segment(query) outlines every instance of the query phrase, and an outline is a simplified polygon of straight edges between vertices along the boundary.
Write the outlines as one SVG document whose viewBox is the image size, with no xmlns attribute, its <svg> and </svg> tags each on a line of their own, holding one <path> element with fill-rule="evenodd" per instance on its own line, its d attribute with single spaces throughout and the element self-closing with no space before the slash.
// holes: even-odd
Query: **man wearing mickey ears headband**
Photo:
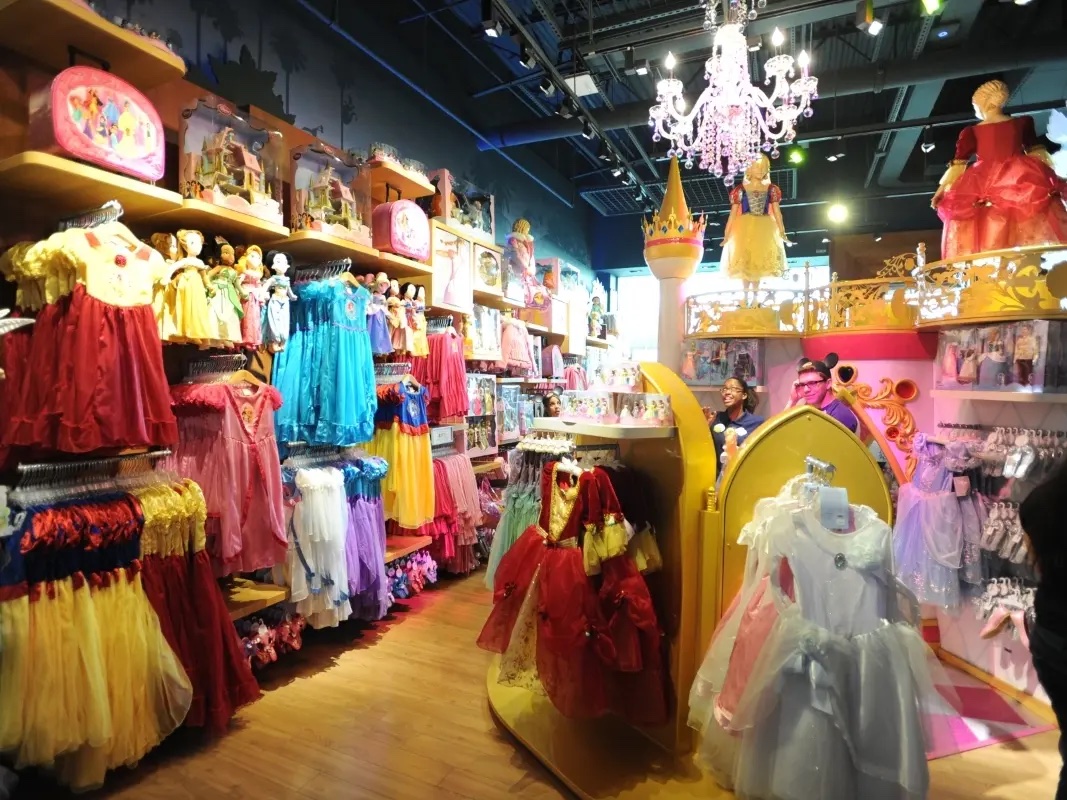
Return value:
<svg viewBox="0 0 1067 800">
<path fill-rule="evenodd" d="M 832 384 L 832 371 L 839 359 L 835 353 L 830 353 L 822 361 L 803 358 L 798 362 L 798 377 L 793 386 L 789 407 L 808 405 L 817 408 L 838 421 L 854 433 L 858 433 L 859 421 L 848 405 L 834 395 Z"/>
</svg>

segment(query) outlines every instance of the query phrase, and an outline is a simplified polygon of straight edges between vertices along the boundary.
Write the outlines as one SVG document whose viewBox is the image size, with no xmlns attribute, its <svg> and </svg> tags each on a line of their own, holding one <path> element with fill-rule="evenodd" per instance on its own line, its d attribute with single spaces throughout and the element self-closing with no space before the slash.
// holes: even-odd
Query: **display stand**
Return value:
<svg viewBox="0 0 1067 800">
<path fill-rule="evenodd" d="M 561 716 L 545 696 L 498 684 L 499 658 L 494 658 L 487 675 L 487 689 L 492 713 L 516 738 L 581 798 L 704 798 L 725 797 L 710 778 L 703 776 L 686 756 L 693 740 L 687 724 L 688 692 L 701 652 L 696 637 L 705 603 L 701 595 L 700 566 L 696 555 L 700 550 L 700 520 L 708 487 L 715 483 L 715 471 L 711 435 L 699 403 L 674 372 L 657 362 L 640 364 L 648 391 L 671 396 L 677 436 L 667 439 L 633 439 L 613 435 L 612 430 L 627 431 L 621 426 L 603 426 L 594 439 L 617 439 L 622 460 L 636 467 L 648 478 L 658 515 L 655 526 L 665 565 L 661 574 L 650 576 L 649 582 L 670 648 L 670 674 L 674 690 L 672 722 L 661 730 L 636 730 L 617 719 L 575 720 Z M 665 781 L 670 781 L 670 790 L 665 793 Z"/>
</svg>

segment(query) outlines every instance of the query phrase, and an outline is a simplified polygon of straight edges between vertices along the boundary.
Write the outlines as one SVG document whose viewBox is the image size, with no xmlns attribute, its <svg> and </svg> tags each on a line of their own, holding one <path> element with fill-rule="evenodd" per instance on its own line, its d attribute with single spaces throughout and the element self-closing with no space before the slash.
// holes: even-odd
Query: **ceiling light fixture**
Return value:
<svg viewBox="0 0 1067 800">
<path fill-rule="evenodd" d="M 621 177 L 622 184 L 627 186 L 631 185 L 634 181 L 633 176 L 628 172 L 624 171 Z"/>
<path fill-rule="evenodd" d="M 936 145 L 932 138 L 931 130 L 929 126 L 923 127 L 922 138 L 922 142 L 920 146 L 921 150 L 924 154 L 928 154 L 934 150 Z"/>
<path fill-rule="evenodd" d="M 940 12 L 942 4 L 940 0 L 922 0 L 923 9 L 925 14 L 931 16 Z"/>
<path fill-rule="evenodd" d="M 503 32 L 503 27 L 497 16 L 493 6 L 492 0 L 482 0 L 481 7 L 481 25 L 486 36 L 492 38 L 499 38 Z"/>
<path fill-rule="evenodd" d="M 882 241 L 883 237 L 880 235 L 876 235 L 873 240 L 877 243 Z"/>
<path fill-rule="evenodd" d="M 598 150 L 598 159 L 602 161 L 610 163 L 614 159 L 614 155 L 606 143 L 602 141 Z"/>
<path fill-rule="evenodd" d="M 619 177 L 624 173 L 624 168 L 620 165 L 616 164 L 611 171 L 613 177 Z"/>
<path fill-rule="evenodd" d="M 811 102 L 817 97 L 817 79 L 809 75 L 810 58 L 804 50 L 797 57 L 777 51 L 785 41 L 785 35 L 777 28 L 770 38 L 777 52 L 763 64 L 769 93 L 753 84 L 749 66 L 750 58 L 744 28 L 747 22 L 756 18 L 760 0 L 732 0 L 724 6 L 721 0 L 707 0 L 704 28 L 712 34 L 713 51 L 705 66 L 706 87 L 689 109 L 683 96 L 684 82 L 672 75 L 678 60 L 669 52 L 663 66 L 672 73 L 657 84 L 657 104 L 651 108 L 649 122 L 655 142 L 666 138 L 671 144 L 667 155 L 680 157 L 691 168 L 695 162 L 729 185 L 763 152 L 777 159 L 779 145 L 791 143 L 795 138 L 797 120 L 812 116 Z M 719 25 L 719 7 L 723 5 L 723 20 Z"/>
<path fill-rule="evenodd" d="M 644 76 L 648 75 L 650 70 L 649 65 L 647 60 L 643 60 L 635 65 L 635 73 L 640 76 Z"/>
<path fill-rule="evenodd" d="M 840 203 L 832 203 L 828 209 L 827 215 L 830 222 L 839 224 L 845 222 L 848 218 L 848 208 L 844 205 Z"/>
<path fill-rule="evenodd" d="M 573 102 L 570 98 L 565 98 L 557 109 L 555 113 L 563 119 L 569 119 L 575 116 L 577 110 Z"/>
<path fill-rule="evenodd" d="M 583 138 L 589 140 L 593 139 L 597 135 L 591 124 L 588 120 L 583 121 L 583 126 L 581 134 Z"/>
<path fill-rule="evenodd" d="M 877 36 L 882 30 L 885 24 L 875 16 L 874 9 L 874 0 L 859 0 L 856 7 L 855 25 L 859 30 L 864 31 L 872 36 Z"/>
<path fill-rule="evenodd" d="M 821 239 L 821 243 L 826 244 L 832 243 L 831 242 L 830 238 L 825 237 Z"/>
<path fill-rule="evenodd" d="M 533 69 L 537 64 L 537 60 L 535 55 L 530 49 L 523 45 L 520 49 L 519 63 L 526 69 Z"/>
</svg>

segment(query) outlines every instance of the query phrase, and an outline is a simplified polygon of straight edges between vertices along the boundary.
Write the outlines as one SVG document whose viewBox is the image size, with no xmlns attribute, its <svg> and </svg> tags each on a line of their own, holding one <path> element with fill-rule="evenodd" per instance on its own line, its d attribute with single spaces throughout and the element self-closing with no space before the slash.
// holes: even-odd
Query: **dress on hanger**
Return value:
<svg viewBox="0 0 1067 800">
<path fill-rule="evenodd" d="M 1039 143 L 1031 116 L 1016 116 L 1002 121 L 969 126 L 960 133 L 950 171 L 956 170 L 959 176 L 945 193 L 937 207 L 938 214 L 943 222 L 942 258 L 951 259 L 979 252 L 1031 245 L 1067 243 L 1067 183 L 1046 164 L 1027 153 Z M 972 156 L 978 157 L 972 165 L 966 166 Z"/>
<path fill-rule="evenodd" d="M 176 441 L 177 427 L 170 408 L 162 359 L 162 349 L 152 304 L 155 286 L 170 270 L 160 254 L 137 240 L 125 225 L 115 222 L 91 229 L 73 229 L 56 234 L 28 249 L 22 259 L 26 278 L 40 278 L 47 302 L 32 329 L 30 352 L 32 368 L 25 373 L 6 436 L 6 443 L 78 453 L 101 449 L 170 445 Z"/>
<path fill-rule="evenodd" d="M 952 473 L 945 464 L 945 447 L 928 441 L 925 435 L 917 434 L 912 451 L 918 455 L 918 463 L 912 481 L 900 487 L 894 537 L 896 573 L 899 579 L 922 602 L 946 608 L 956 608 L 960 602 L 960 570 L 964 545 L 963 524 L 959 500 L 953 487 Z"/>
<path fill-rule="evenodd" d="M 404 382 L 377 387 L 378 407 L 375 418 L 376 428 L 373 439 L 367 446 L 368 454 L 383 458 L 391 467 L 382 484 L 382 493 L 386 519 L 393 520 L 405 531 L 418 531 L 433 522 L 435 515 L 435 503 L 433 463 L 426 406 L 427 388 L 411 389 Z"/>
<path fill-rule="evenodd" d="M 207 545 L 218 576 L 271 567 L 284 559 L 287 548 L 278 450 L 274 431 L 273 414 L 282 404 L 281 396 L 275 388 L 267 385 L 216 383 L 189 383 L 172 387 L 171 392 L 180 427 L 179 442 L 165 464 L 179 474 L 193 479 L 202 487 L 207 503 Z"/>
</svg>

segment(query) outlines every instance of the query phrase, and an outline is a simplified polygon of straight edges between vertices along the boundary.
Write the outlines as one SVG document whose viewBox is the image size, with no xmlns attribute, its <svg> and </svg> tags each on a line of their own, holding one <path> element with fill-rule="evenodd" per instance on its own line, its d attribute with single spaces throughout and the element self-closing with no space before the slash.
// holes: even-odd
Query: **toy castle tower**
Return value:
<svg viewBox="0 0 1067 800">
<path fill-rule="evenodd" d="M 658 346 L 658 361 L 677 371 L 680 365 L 682 340 L 684 336 L 684 282 L 692 276 L 703 257 L 706 222 L 704 216 L 692 216 L 685 200 L 677 158 L 672 158 L 664 199 L 660 211 L 650 219 L 643 219 L 642 226 L 645 243 L 644 252 L 646 263 L 660 284 L 660 304 Z"/>
</svg>

